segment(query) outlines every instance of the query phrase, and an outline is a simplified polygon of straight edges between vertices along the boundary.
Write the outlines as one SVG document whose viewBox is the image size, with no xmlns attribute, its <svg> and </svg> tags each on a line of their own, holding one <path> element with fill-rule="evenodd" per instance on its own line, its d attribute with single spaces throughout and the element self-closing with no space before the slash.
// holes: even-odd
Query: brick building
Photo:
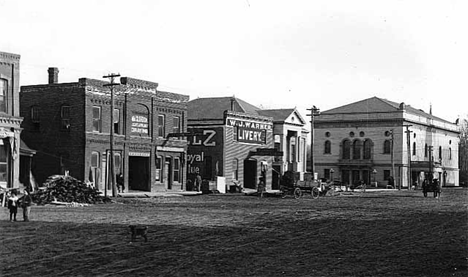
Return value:
<svg viewBox="0 0 468 277">
<path fill-rule="evenodd" d="M 459 132 L 456 125 L 433 115 L 407 105 L 379 98 L 374 97 L 322 112 L 315 120 L 315 131 L 314 156 L 316 168 L 320 177 L 337 179 L 347 184 L 355 183 L 361 179 L 368 184 L 375 182 L 381 185 L 386 185 L 390 176 L 394 176 L 396 186 L 408 187 L 408 184 L 419 186 L 425 178 L 438 178 L 443 186 L 458 186 L 458 160 Z"/>
<path fill-rule="evenodd" d="M 22 118 L 20 117 L 19 100 L 20 55 L 3 52 L 0 52 L 0 187 L 7 188 L 18 188 L 20 185 L 20 139 Z"/>
<path fill-rule="evenodd" d="M 50 175 L 63 174 L 68 170 L 70 175 L 82 180 L 89 180 L 102 191 L 107 183 L 107 189 L 111 189 L 109 183 L 110 123 L 111 102 L 109 87 L 104 87 L 108 82 L 81 77 L 78 82 L 66 83 L 58 83 L 58 68 L 49 68 L 49 83 L 44 85 L 23 86 L 20 93 L 21 105 L 21 113 L 24 118 L 23 127 L 23 138 L 32 148 L 38 150 L 33 162 L 33 171 L 40 184 Z M 186 130 L 188 96 L 174 93 L 159 91 L 157 83 L 130 78 L 121 78 L 127 85 L 114 86 L 113 137 L 114 142 L 115 174 L 123 173 L 125 186 L 128 190 L 154 191 L 177 190 L 184 189 L 186 164 L 185 159 L 188 144 L 185 139 L 176 137 L 166 138 L 169 133 L 180 133 Z"/>
<path fill-rule="evenodd" d="M 193 100 L 188 103 L 188 130 L 192 135 L 189 140 L 188 161 L 188 173 L 193 175 L 199 173 L 203 179 L 212 180 L 217 176 L 223 176 L 228 187 L 235 181 L 239 181 L 247 188 L 256 189 L 259 177 L 265 177 L 267 189 L 279 189 L 279 178 L 286 170 L 305 171 L 306 147 L 305 138 L 308 132 L 302 128 L 305 123 L 299 113 L 294 109 L 263 110 L 235 97 L 218 97 L 216 98 L 201 98 Z"/>
</svg>

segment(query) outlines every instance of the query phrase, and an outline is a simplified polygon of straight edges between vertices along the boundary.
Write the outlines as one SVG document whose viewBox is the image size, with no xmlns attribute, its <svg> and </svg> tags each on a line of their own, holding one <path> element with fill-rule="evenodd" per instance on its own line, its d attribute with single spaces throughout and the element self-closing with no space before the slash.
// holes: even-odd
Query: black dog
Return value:
<svg viewBox="0 0 468 277">
<path fill-rule="evenodd" d="M 141 226 L 131 225 L 129 226 L 131 233 L 131 241 L 134 242 L 137 236 L 142 236 L 140 237 L 144 238 L 145 242 L 147 242 L 147 233 L 148 227 L 146 226 Z"/>
</svg>

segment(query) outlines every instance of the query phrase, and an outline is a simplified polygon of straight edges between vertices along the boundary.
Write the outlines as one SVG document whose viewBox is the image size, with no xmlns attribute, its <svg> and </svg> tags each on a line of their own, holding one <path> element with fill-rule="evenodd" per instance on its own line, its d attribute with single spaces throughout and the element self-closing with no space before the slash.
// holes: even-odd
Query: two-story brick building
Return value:
<svg viewBox="0 0 468 277">
<path fill-rule="evenodd" d="M 7 188 L 18 188 L 20 176 L 20 139 L 22 118 L 20 117 L 19 102 L 19 88 L 20 66 L 20 55 L 4 52 L 0 52 L 0 187 Z"/>
<path fill-rule="evenodd" d="M 425 178 L 438 178 L 443 186 L 458 186 L 458 160 L 459 132 L 456 125 L 433 115 L 407 105 L 375 97 L 367 99 L 325 111 L 315 118 L 315 132 L 314 155 L 317 172 L 320 177 L 337 179 L 346 184 L 351 184 L 361 180 L 368 184 L 375 182 L 386 184 L 390 176 L 394 176 L 395 186 L 408 188 L 408 184 L 419 186 Z"/>
<path fill-rule="evenodd" d="M 21 105 L 21 113 L 24 118 L 23 129 L 23 138 L 30 147 L 38 151 L 33 163 L 33 170 L 38 182 L 43 182 L 49 175 L 64 174 L 67 170 L 70 175 L 82 180 L 92 181 L 101 191 L 106 187 L 110 189 L 109 166 L 111 115 L 111 93 L 106 81 L 82 78 L 78 82 L 66 83 L 58 83 L 58 68 L 49 68 L 49 83 L 44 85 L 23 86 L 20 93 Z M 123 173 L 125 186 L 130 190 L 153 191 L 176 190 L 184 189 L 185 179 L 185 157 L 187 149 L 187 140 L 177 137 L 167 138 L 168 133 L 180 133 L 186 130 L 188 96 L 174 93 L 159 91 L 157 83 L 131 78 L 125 78 L 127 84 L 114 87 L 113 136 L 112 134 L 115 174 Z"/>
</svg>

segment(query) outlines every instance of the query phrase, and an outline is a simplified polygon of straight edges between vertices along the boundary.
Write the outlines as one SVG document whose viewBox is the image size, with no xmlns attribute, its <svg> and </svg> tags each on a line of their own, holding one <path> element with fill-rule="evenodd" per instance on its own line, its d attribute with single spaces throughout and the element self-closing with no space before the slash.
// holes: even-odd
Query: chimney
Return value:
<svg viewBox="0 0 468 277">
<path fill-rule="evenodd" d="M 48 70 L 48 83 L 51 84 L 57 84 L 58 82 L 58 75 L 59 71 L 58 68 L 54 67 L 50 67 Z"/>
</svg>

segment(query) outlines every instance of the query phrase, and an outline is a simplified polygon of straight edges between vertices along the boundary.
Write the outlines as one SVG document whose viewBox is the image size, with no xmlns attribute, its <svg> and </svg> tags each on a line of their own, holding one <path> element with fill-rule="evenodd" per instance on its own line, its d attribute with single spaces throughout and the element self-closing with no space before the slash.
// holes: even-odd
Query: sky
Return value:
<svg viewBox="0 0 468 277">
<path fill-rule="evenodd" d="M 131 0 L 79 0 L 0 0 L 0 51 L 20 54 L 20 85 L 47 84 L 47 67 L 59 67 L 59 82 L 75 82 L 82 77 L 106 80 L 102 77 L 110 73 L 156 82 L 161 90 L 189 95 L 191 100 L 200 97 L 217 97 L 234 96 L 264 109 L 297 108 L 304 118 L 313 104 L 323 111 L 375 96 L 397 102 L 402 102 L 427 112 L 432 105 L 432 114 L 451 122 L 468 114 L 467 101 L 468 82 L 466 78 L 468 61 L 468 37 L 466 33 L 468 1 L 370 0 L 284 0 Z"/>
</svg>

